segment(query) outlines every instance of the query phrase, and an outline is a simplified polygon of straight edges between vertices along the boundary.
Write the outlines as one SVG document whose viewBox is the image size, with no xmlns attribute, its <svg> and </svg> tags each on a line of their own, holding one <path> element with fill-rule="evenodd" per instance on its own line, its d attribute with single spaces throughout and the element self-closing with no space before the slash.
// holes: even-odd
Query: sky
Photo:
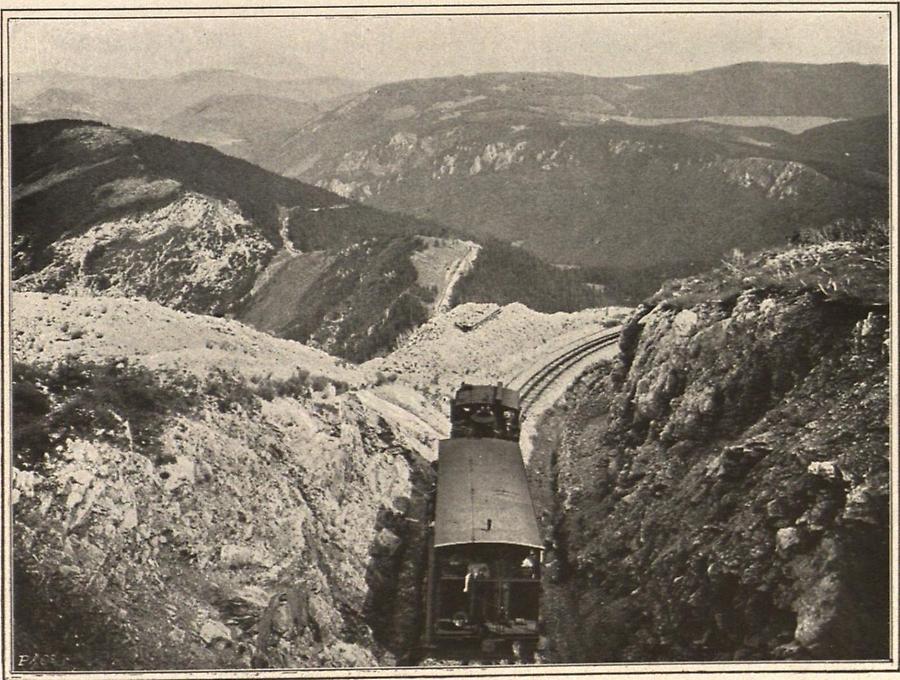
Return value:
<svg viewBox="0 0 900 680">
<path fill-rule="evenodd" d="M 329 17 L 275 17 L 130 19 L 93 18 L 85 14 L 72 20 L 17 19 L 10 22 L 10 67 L 14 73 L 54 69 L 96 75 L 131 77 L 165 76 L 198 69 L 226 68 L 264 77 L 295 78 L 318 76 L 344 77 L 374 83 L 438 76 L 503 71 L 562 71 L 607 76 L 689 71 L 746 61 L 837 62 L 888 63 L 888 18 L 881 13 L 703 13 L 509 16 Z"/>
</svg>

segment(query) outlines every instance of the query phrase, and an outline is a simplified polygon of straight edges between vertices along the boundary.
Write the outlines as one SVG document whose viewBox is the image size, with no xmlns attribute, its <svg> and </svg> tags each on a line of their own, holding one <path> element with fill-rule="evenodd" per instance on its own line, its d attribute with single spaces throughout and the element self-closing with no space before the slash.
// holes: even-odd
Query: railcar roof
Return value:
<svg viewBox="0 0 900 680">
<path fill-rule="evenodd" d="M 435 516 L 435 547 L 475 543 L 505 543 L 540 548 L 542 544 L 528 487 L 524 465 L 517 443 L 498 439 L 452 439 L 440 441 L 438 467 L 439 472 Z"/>
</svg>

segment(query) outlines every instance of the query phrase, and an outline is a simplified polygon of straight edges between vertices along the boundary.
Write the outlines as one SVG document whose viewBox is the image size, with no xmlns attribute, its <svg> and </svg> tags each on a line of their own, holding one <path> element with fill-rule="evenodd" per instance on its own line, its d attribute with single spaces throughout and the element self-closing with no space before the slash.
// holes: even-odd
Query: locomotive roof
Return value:
<svg viewBox="0 0 900 680">
<path fill-rule="evenodd" d="M 538 548 L 542 545 L 525 473 L 525 469 L 517 443 L 498 439 L 450 439 L 439 442 L 438 479 L 435 518 L 435 547 L 476 543 L 505 543 Z"/>
<path fill-rule="evenodd" d="M 517 391 L 497 385 L 471 385 L 464 383 L 457 391 L 452 403 L 456 404 L 481 403 L 492 403 L 496 401 L 509 408 L 515 409 L 519 409 L 519 396 Z"/>
</svg>

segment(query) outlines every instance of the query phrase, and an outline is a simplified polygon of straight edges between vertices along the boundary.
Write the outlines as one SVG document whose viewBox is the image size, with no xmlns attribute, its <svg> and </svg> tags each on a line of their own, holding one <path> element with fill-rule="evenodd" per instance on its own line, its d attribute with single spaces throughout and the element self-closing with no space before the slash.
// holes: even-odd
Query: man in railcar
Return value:
<svg viewBox="0 0 900 680">
<path fill-rule="evenodd" d="M 531 550 L 527 556 L 522 561 L 520 567 L 522 575 L 531 578 L 536 578 L 537 570 L 537 566 L 539 558 L 535 550 Z"/>
<path fill-rule="evenodd" d="M 469 593 L 469 619 L 474 624 L 479 625 L 485 622 L 485 612 L 487 605 L 485 598 L 485 590 L 483 586 L 484 581 L 490 577 L 490 571 L 487 563 L 473 562 L 469 564 L 467 575 L 465 578 L 463 591 Z"/>
</svg>

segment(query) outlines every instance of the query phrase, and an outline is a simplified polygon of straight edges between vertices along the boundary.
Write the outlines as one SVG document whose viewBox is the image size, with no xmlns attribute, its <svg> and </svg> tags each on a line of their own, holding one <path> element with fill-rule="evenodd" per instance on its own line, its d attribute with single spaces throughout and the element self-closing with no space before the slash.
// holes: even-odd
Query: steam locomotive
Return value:
<svg viewBox="0 0 900 680">
<path fill-rule="evenodd" d="M 426 599 L 425 644 L 431 655 L 444 658 L 479 659 L 505 658 L 527 660 L 532 656 L 539 639 L 542 543 L 518 442 L 520 430 L 520 409 L 518 392 L 501 386 L 462 384 L 451 403 L 451 437 L 439 443 L 437 484 L 429 533 L 428 575 Z"/>
</svg>

